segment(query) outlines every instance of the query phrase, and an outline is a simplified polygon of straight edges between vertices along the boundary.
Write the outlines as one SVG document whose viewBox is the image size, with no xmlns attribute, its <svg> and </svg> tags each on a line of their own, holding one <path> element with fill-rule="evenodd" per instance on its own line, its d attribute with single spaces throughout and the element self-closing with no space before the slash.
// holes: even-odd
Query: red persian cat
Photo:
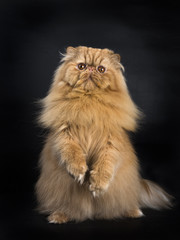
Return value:
<svg viewBox="0 0 180 240">
<path fill-rule="evenodd" d="M 128 136 L 127 131 L 135 131 L 137 127 L 137 121 L 140 116 L 140 112 L 130 97 L 122 71 L 122 66 L 120 62 L 120 56 L 109 49 L 100 49 L 81 46 L 74 48 L 69 46 L 62 60 L 62 63 L 55 73 L 54 80 L 47 96 L 42 100 L 43 108 L 39 119 L 42 126 L 49 129 L 48 135 L 40 160 L 40 166 L 41 172 L 40 177 L 36 185 L 36 192 L 39 204 L 40 211 L 49 215 L 48 220 L 51 223 L 64 223 L 70 221 L 82 221 L 86 219 L 109 219 L 125 217 L 140 217 L 144 215 L 140 209 L 144 207 L 149 207 L 157 209 L 170 206 L 170 197 L 164 190 L 154 183 L 148 180 L 142 179 L 139 173 L 139 165 L 135 152 Z"/>
</svg>

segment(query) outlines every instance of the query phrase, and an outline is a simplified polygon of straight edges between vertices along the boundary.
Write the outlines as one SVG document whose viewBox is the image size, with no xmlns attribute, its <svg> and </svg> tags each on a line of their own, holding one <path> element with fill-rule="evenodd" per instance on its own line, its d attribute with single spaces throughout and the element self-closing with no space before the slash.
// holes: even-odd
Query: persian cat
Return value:
<svg viewBox="0 0 180 240">
<path fill-rule="evenodd" d="M 62 63 L 55 73 L 54 79 L 48 94 L 42 101 L 43 108 L 39 118 L 41 125 L 49 130 L 45 145 L 41 154 L 39 165 L 41 171 L 39 179 L 36 185 L 36 193 L 39 204 L 39 210 L 43 213 L 49 214 L 48 221 L 51 223 L 64 223 L 70 221 L 82 221 L 86 219 L 109 219 L 127 217 L 139 217 L 144 216 L 140 208 L 147 207 L 158 209 L 171 206 L 170 196 L 164 190 L 154 183 L 148 180 L 142 179 L 139 172 L 139 164 L 134 150 L 127 133 L 129 131 L 135 131 L 137 127 L 137 121 L 140 116 L 140 112 L 130 97 L 125 80 L 122 73 L 122 66 L 120 62 L 120 56 L 109 49 L 100 49 L 81 46 L 77 47 L 68 47 L 62 59 Z"/>
</svg>

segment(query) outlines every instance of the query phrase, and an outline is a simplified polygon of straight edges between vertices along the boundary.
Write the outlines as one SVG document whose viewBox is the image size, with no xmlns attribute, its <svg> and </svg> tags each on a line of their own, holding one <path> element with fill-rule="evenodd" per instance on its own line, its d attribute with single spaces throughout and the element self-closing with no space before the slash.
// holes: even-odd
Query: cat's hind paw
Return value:
<svg viewBox="0 0 180 240">
<path fill-rule="evenodd" d="M 56 211 L 50 215 L 49 216 L 47 219 L 49 223 L 57 224 L 61 224 L 65 223 L 69 221 L 69 218 L 63 213 L 61 213 L 57 211 Z"/>
<path fill-rule="evenodd" d="M 126 215 L 126 217 L 133 218 L 139 218 L 144 216 L 143 212 L 138 208 L 136 209 L 135 209 L 131 211 L 129 211 Z"/>
</svg>

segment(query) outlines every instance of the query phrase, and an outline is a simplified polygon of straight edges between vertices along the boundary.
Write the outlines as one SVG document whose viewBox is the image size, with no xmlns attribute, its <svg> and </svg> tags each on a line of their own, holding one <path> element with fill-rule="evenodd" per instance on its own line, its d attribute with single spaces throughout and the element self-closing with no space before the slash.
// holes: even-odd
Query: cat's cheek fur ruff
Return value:
<svg viewBox="0 0 180 240">
<path fill-rule="evenodd" d="M 139 166 L 137 158 L 126 131 L 134 131 L 137 127 L 136 123 L 140 113 L 129 95 L 126 84 L 122 75 L 118 68 L 120 66 L 118 55 L 107 49 L 103 50 L 83 47 L 74 48 L 70 47 L 64 57 L 64 63 L 56 70 L 54 81 L 47 97 L 42 100 L 43 108 L 39 120 L 44 127 L 49 128 L 50 131 L 43 149 L 39 163 L 41 171 L 39 179 L 36 185 L 36 193 L 39 204 L 39 210 L 44 213 L 49 214 L 48 221 L 51 223 L 64 223 L 73 220 L 78 221 L 82 221 L 86 219 L 111 219 L 125 217 L 139 217 L 143 216 L 140 207 L 149 207 L 157 209 L 170 206 L 170 196 L 157 185 L 147 180 L 142 179 L 139 173 Z M 98 66 L 99 62 L 106 58 L 105 63 L 110 70 L 112 78 L 106 81 L 112 85 L 106 89 L 102 87 L 97 87 L 90 91 L 86 91 L 82 87 L 72 88 L 77 81 L 77 77 L 73 75 L 73 68 L 71 74 L 67 69 L 72 66 L 71 61 L 75 62 L 79 56 L 81 61 L 86 60 L 86 64 L 93 64 Z M 111 69 L 112 63 L 115 67 Z"/>
</svg>

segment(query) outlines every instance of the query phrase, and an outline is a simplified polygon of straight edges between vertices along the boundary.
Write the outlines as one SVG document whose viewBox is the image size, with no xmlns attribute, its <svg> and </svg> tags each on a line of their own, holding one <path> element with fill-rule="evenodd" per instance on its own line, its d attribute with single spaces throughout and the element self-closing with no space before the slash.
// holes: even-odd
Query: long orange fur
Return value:
<svg viewBox="0 0 180 240">
<path fill-rule="evenodd" d="M 139 217 L 143 215 L 140 209 L 142 207 L 162 208 L 170 206 L 170 196 L 157 185 L 147 180 L 142 179 L 139 173 L 139 166 L 137 158 L 126 131 L 135 131 L 137 127 L 137 121 L 141 114 L 129 95 L 126 83 L 121 70 L 120 56 L 109 49 L 99 49 L 79 46 L 81 47 L 68 47 L 61 64 L 56 71 L 53 83 L 47 96 L 42 101 L 43 108 L 39 120 L 42 126 L 49 129 L 49 133 L 40 160 L 40 165 L 41 173 L 38 181 L 36 185 L 36 192 L 39 204 L 40 211 L 49 214 L 48 220 L 52 223 L 62 223 L 73 220 L 78 221 L 82 221 L 86 219 L 96 219 L 100 218 L 109 219 L 125 217 Z M 106 69 L 103 73 L 98 71 L 97 66 L 102 66 Z M 85 64 L 83 69 L 78 69 L 79 62 Z"/>
</svg>

